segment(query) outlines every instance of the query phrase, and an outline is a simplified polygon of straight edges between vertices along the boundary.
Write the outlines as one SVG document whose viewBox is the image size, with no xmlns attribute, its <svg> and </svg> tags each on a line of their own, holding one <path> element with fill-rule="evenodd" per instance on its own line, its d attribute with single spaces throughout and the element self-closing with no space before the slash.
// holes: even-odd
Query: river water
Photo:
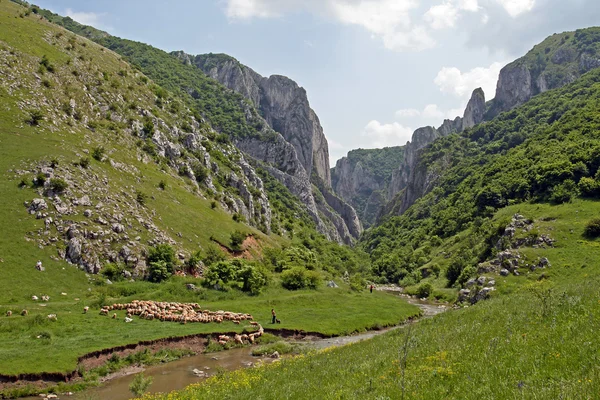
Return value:
<svg viewBox="0 0 600 400">
<path fill-rule="evenodd" d="M 149 393 L 166 392 L 182 389 L 191 384 L 197 383 L 221 371 L 252 367 L 258 363 L 269 363 L 275 361 L 268 357 L 256 357 L 251 355 L 252 348 L 248 347 L 221 351 L 216 353 L 200 354 L 164 364 L 146 367 L 143 371 L 145 376 L 153 378 L 153 382 L 148 390 Z M 119 400 L 126 400 L 132 398 L 129 386 L 137 372 L 142 370 L 131 369 L 129 374 L 122 374 L 105 382 L 99 387 L 76 393 L 71 396 L 60 395 L 58 398 L 80 400 L 104 399 Z M 401 325 L 395 327 L 353 335 L 322 339 L 314 337 L 293 341 L 317 349 L 341 346 L 347 344 L 369 339 L 373 337 L 401 327 Z M 424 318 L 433 316 L 446 310 L 446 306 L 433 304 L 410 298 L 402 299 L 421 308 Z M 41 397 L 31 397 L 24 400 L 39 400 Z M 199 376 L 197 371 L 204 372 Z"/>
</svg>

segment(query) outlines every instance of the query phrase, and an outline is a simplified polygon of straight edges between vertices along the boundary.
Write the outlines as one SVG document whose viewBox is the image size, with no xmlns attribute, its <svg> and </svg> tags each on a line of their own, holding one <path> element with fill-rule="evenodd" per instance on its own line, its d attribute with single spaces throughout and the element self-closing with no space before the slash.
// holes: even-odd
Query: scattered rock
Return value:
<svg viewBox="0 0 600 400">
<path fill-rule="evenodd" d="M 281 358 L 280 357 L 280 353 L 279 355 L 278 351 L 273 352 L 270 356 L 270 358 L 277 359 Z"/>
<path fill-rule="evenodd" d="M 88 209 L 86 209 L 83 213 L 84 216 L 88 218 L 92 216 L 93 213 L 92 210 Z"/>
<path fill-rule="evenodd" d="M 504 268 L 500 270 L 500 275 L 503 276 L 508 276 L 510 272 L 510 271 Z"/>
<path fill-rule="evenodd" d="M 327 287 L 334 288 L 338 288 L 339 286 L 332 280 L 331 280 L 327 282 Z"/>
</svg>

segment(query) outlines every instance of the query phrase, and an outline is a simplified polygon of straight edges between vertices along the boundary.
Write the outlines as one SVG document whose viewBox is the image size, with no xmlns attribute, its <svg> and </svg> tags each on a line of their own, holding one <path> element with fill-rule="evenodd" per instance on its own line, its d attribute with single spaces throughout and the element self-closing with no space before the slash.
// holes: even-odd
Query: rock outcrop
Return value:
<svg viewBox="0 0 600 400">
<path fill-rule="evenodd" d="M 331 185 L 328 145 L 317 115 L 310 107 L 305 90 L 287 77 L 276 75 L 266 78 L 261 76 L 251 69 L 241 64 L 233 58 L 222 54 L 213 54 L 193 56 L 180 52 L 172 53 L 186 64 L 195 65 L 207 75 L 249 100 L 264 119 L 265 126 L 260 137 L 233 138 L 235 146 L 249 156 L 261 162 L 269 172 L 288 188 L 304 205 L 315 223 L 318 230 L 332 240 L 349 244 L 359 237 L 362 227 L 355 210 L 332 192 Z M 315 200 L 322 197 L 325 203 Z"/>
<path fill-rule="evenodd" d="M 310 107 L 305 90 L 297 85 L 293 80 L 281 75 L 273 75 L 267 78 L 260 75 L 248 67 L 243 65 L 233 58 L 222 54 L 209 54 L 193 56 L 180 52 L 173 53 L 187 63 L 197 66 L 207 75 L 251 101 L 266 121 L 275 131 L 280 133 L 296 150 L 298 157 L 309 177 L 314 172 L 327 186 L 331 185 L 329 162 L 328 145 L 318 118 L 316 114 Z"/>
</svg>

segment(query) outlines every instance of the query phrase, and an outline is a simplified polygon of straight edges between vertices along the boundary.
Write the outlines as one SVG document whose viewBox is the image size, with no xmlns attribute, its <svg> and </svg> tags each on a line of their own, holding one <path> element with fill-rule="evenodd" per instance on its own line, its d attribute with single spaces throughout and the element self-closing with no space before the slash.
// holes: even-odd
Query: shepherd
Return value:
<svg viewBox="0 0 600 400">
<path fill-rule="evenodd" d="M 374 288 L 374 287 L 371 283 L 370 288 L 370 293 L 372 293 Z"/>
<path fill-rule="evenodd" d="M 271 310 L 272 316 L 272 324 L 275 324 L 276 322 L 276 313 L 274 309 Z"/>
</svg>

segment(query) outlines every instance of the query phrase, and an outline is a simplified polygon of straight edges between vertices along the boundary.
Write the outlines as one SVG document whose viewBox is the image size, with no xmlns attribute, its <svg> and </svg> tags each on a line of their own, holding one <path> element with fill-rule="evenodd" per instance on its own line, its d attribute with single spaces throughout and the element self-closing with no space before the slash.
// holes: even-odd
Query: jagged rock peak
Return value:
<svg viewBox="0 0 600 400">
<path fill-rule="evenodd" d="M 298 158 L 310 177 L 315 176 L 327 186 L 331 186 L 328 145 L 317 115 L 310 107 L 306 91 L 291 79 L 280 75 L 273 75 L 267 78 L 262 76 L 246 66 L 240 63 L 234 58 L 224 54 L 208 54 L 193 56 L 188 55 L 183 52 L 173 52 L 185 63 L 190 63 L 197 66 L 206 74 L 251 101 L 259 111 L 271 128 L 278 132 L 290 143 L 294 146 L 298 154 Z"/>
<path fill-rule="evenodd" d="M 468 129 L 482 122 L 484 118 L 485 110 L 486 112 L 485 95 L 481 88 L 476 88 L 473 92 L 471 97 L 466 107 L 462 121 L 462 130 Z"/>
</svg>

